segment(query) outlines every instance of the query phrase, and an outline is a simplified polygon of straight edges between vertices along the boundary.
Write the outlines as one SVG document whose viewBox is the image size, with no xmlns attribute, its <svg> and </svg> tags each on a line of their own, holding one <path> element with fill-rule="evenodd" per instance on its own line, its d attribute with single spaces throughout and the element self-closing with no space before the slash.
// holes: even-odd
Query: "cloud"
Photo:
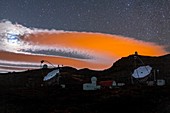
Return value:
<svg viewBox="0 0 170 113">
<path fill-rule="evenodd" d="M 101 33 L 85 32 L 54 30 L 32 28 L 28 28 L 23 26 L 19 24 L 13 24 L 9 21 L 1 21 L 0 24 L 1 28 L 0 29 L 0 36 L 1 40 L 0 44 L 1 52 L 0 60 L 19 62 L 37 63 L 43 59 L 49 60 L 55 64 L 63 64 L 68 66 L 72 66 L 78 68 L 104 69 L 109 67 L 118 59 L 125 56 L 132 54 L 137 50 L 140 55 L 158 56 L 163 55 L 167 53 L 164 46 L 161 46 L 151 42 L 147 42 L 139 40 L 132 38 L 115 35 Z M 8 38 L 8 33 L 12 34 L 16 34 L 17 41 L 8 41 L 9 37 Z"/>
<path fill-rule="evenodd" d="M 35 49 L 37 50 L 27 49 L 28 50 L 23 50 L 21 51 L 25 53 L 26 52 L 32 54 L 36 54 L 50 56 L 58 56 L 71 58 L 84 59 L 91 59 L 94 57 L 89 55 L 88 54 L 79 52 L 80 51 L 73 50 L 69 49 L 71 50 L 67 49 L 66 50 L 62 49 L 57 49 L 59 50 L 53 49 L 45 49 L 39 50 Z"/>
</svg>

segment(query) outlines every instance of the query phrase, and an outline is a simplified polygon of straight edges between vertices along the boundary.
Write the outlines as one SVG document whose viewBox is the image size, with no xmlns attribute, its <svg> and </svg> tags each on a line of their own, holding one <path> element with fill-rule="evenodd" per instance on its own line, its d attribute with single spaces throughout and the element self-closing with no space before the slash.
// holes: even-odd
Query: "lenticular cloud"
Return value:
<svg viewBox="0 0 170 113">
<path fill-rule="evenodd" d="M 44 32 L 46 32 L 50 34 L 55 33 L 61 33 L 61 31 L 57 31 L 51 30 L 52 31 L 45 30 L 35 29 L 30 29 L 18 24 L 13 24 L 9 21 L 2 21 L 0 24 L 1 28 L 0 29 L 1 43 L 2 47 L 1 49 L 2 51 L 6 51 L 18 53 L 27 54 L 32 54 L 37 55 L 37 54 L 41 55 L 54 56 L 59 56 L 66 57 L 87 59 L 92 58 L 88 55 L 85 54 L 87 53 L 84 53 L 75 48 L 68 48 L 57 46 L 45 45 L 41 45 L 38 40 L 42 37 L 36 37 L 38 41 L 34 42 L 30 40 L 29 39 L 29 35 L 33 35 L 40 34 Z M 45 39 L 44 41 L 51 40 L 49 39 Z"/>
<path fill-rule="evenodd" d="M 0 23 L 0 70 L 1 72 L 22 70 L 39 68 L 40 62 L 42 60 L 46 60 L 56 65 L 61 64 L 66 66 L 70 66 L 78 68 L 102 69 L 107 68 L 111 66 L 113 62 L 121 57 L 126 56 L 132 54 L 136 51 L 143 55 L 150 55 L 154 56 L 166 54 L 166 52 L 162 46 L 159 46 L 153 43 L 145 42 L 130 38 L 114 35 L 98 33 L 86 32 L 73 32 L 58 30 L 52 30 L 32 28 L 28 28 L 16 23 L 14 24 L 9 21 L 3 20 Z"/>
</svg>

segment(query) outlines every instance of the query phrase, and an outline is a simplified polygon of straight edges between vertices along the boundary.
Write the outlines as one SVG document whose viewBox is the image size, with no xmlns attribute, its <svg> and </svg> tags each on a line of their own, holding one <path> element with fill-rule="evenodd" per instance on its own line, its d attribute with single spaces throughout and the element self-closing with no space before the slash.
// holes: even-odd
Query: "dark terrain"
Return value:
<svg viewBox="0 0 170 113">
<path fill-rule="evenodd" d="M 59 83 L 53 83 L 48 85 L 43 81 L 43 77 L 49 72 L 54 69 L 46 69 L 30 70 L 23 72 L 17 72 L 2 74 L 0 76 L 0 113 L 126 113 L 124 112 L 133 113 L 170 113 L 170 62 L 170 55 L 160 56 L 161 57 L 138 56 L 140 60 L 134 59 L 134 55 L 130 55 L 130 56 L 122 58 L 113 64 L 113 66 L 108 69 L 101 71 L 95 71 L 87 69 L 83 69 L 79 70 L 69 67 L 62 67 L 60 75 L 61 77 Z M 153 67 L 153 69 L 159 69 L 159 73 L 156 74 L 157 79 L 165 79 L 167 85 L 163 86 L 147 86 L 143 84 L 131 84 L 131 75 L 136 67 L 141 65 L 149 65 Z M 97 76 L 98 82 L 106 80 L 116 80 L 116 82 L 124 82 L 126 85 L 122 87 L 118 87 L 110 89 L 108 88 L 101 88 L 100 90 L 90 91 L 82 91 L 82 84 L 90 81 L 91 76 Z M 67 88 L 63 89 L 58 84 L 65 84 Z M 140 61 L 141 59 L 143 63 Z"/>
</svg>

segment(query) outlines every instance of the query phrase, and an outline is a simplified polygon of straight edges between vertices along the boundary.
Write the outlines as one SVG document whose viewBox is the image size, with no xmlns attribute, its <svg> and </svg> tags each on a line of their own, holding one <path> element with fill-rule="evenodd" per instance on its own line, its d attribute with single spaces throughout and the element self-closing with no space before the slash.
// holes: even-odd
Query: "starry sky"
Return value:
<svg viewBox="0 0 170 113">
<path fill-rule="evenodd" d="M 150 42 L 155 42 L 158 44 L 167 46 L 170 42 L 170 0 L 0 0 L 0 20 L 5 19 L 21 24 L 28 27 L 37 28 L 51 29 L 71 31 L 78 31 L 106 33 L 111 34 L 120 35 Z"/>
</svg>

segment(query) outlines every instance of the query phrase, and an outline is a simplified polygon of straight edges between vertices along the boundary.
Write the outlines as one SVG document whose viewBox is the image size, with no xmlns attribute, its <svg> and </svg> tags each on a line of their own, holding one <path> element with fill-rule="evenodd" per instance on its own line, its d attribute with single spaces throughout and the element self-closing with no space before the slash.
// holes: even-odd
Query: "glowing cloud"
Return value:
<svg viewBox="0 0 170 113">
<path fill-rule="evenodd" d="M 164 49 L 164 47 L 155 44 L 150 42 L 146 42 L 138 40 L 131 38 L 115 35 L 105 34 L 100 33 L 82 32 L 74 32 L 62 31 L 52 30 L 34 29 L 30 29 L 18 24 L 13 24 L 7 21 L 2 21 L 0 24 L 1 28 L 0 29 L 0 34 L 1 40 L 0 44 L 1 48 L 0 62 L 5 61 L 17 62 L 15 63 L 21 62 L 36 63 L 37 66 L 41 60 L 45 59 L 55 64 L 61 64 L 78 68 L 104 69 L 109 67 L 118 59 L 124 56 L 127 56 L 134 53 L 136 51 L 142 55 L 157 56 L 162 55 L 168 53 Z M 17 44 L 16 41 L 8 41 L 8 34 L 13 35 L 12 39 L 17 39 Z M 18 37 L 14 37 L 15 34 Z M 15 46 L 11 45 L 15 43 Z M 8 42 L 15 42 L 11 43 Z"/>
</svg>

